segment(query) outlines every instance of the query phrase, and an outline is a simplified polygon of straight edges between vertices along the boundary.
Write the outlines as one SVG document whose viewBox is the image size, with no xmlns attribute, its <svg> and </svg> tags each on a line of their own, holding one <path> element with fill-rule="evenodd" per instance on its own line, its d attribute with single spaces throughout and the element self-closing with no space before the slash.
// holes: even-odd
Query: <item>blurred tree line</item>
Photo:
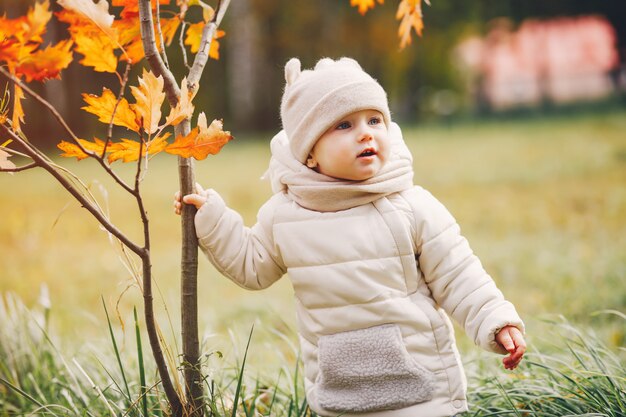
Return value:
<svg viewBox="0 0 626 417">
<path fill-rule="evenodd" d="M 284 83 L 283 65 L 291 56 L 299 57 L 306 69 L 313 66 L 320 57 L 352 56 L 387 89 L 394 118 L 406 122 L 414 122 L 434 117 L 432 109 L 432 96 L 443 90 L 461 97 L 463 84 L 451 60 L 451 52 L 461 38 L 471 35 L 485 35 L 492 19 L 505 16 L 516 24 L 528 18 L 545 18 L 594 14 L 606 17 L 616 29 L 622 64 L 626 59 L 626 6 L 623 0 L 605 0 L 598 2 L 587 0 L 474 0 L 470 1 L 432 0 L 432 6 L 424 5 L 425 30 L 422 38 L 414 38 L 412 45 L 401 51 L 398 46 L 396 12 L 397 2 L 388 0 L 384 6 L 378 5 L 363 17 L 345 0 L 232 0 L 223 25 L 227 35 L 220 40 L 220 60 L 209 62 L 203 76 L 200 90 L 194 101 L 197 111 L 205 111 L 209 118 L 223 118 L 226 130 L 231 130 L 235 136 L 246 131 L 277 131 L 280 125 L 279 105 Z M 79 66 L 71 66 L 63 75 L 63 79 L 36 86 L 36 90 L 53 102 L 79 133 L 86 137 L 105 135 L 95 118 L 79 110 L 83 105 L 81 92 L 98 93 L 102 85 L 115 86 L 115 75 L 91 72 Z M 26 100 L 27 128 L 31 136 L 54 144 L 64 138 L 54 122 L 31 100 Z M 0 0 L 0 11 L 10 18 L 25 13 L 32 1 L 16 0 Z M 182 55 L 176 38 L 170 49 L 169 61 L 175 73 L 183 71 Z M 64 26 L 48 27 L 48 37 L 52 40 L 65 37 Z M 129 83 L 135 85 L 141 64 L 132 70 Z M 199 20 L 200 16 L 190 14 L 188 18 Z"/>
</svg>

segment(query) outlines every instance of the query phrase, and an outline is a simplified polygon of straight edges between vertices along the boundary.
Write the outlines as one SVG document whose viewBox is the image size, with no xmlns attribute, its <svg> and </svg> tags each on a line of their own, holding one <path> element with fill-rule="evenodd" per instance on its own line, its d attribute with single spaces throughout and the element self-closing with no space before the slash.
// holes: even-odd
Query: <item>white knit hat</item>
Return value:
<svg viewBox="0 0 626 417">
<path fill-rule="evenodd" d="M 342 58 L 336 61 L 329 58 L 320 59 L 313 70 L 301 70 L 301 62 L 296 58 L 291 58 L 285 66 L 285 75 L 286 83 L 281 104 L 281 116 L 283 127 L 289 139 L 291 151 L 296 159 L 304 164 L 317 140 L 335 123 L 347 115 L 357 111 L 372 109 L 382 113 L 386 126 L 389 127 L 391 119 L 386 94 L 378 82 L 365 72 L 355 60 L 348 58 Z"/>
</svg>

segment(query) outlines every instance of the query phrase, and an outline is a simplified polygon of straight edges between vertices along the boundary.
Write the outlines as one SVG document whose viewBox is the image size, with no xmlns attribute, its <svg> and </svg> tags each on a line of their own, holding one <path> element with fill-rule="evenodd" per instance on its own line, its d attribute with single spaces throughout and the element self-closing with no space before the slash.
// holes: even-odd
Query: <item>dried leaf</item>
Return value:
<svg viewBox="0 0 626 417">
<path fill-rule="evenodd" d="M 221 120 L 214 120 L 207 128 L 206 117 L 202 112 L 198 119 L 198 125 L 186 136 L 178 136 L 174 142 L 164 150 L 168 153 L 178 155 L 187 158 L 192 157 L 197 160 L 203 160 L 210 154 L 217 154 L 227 142 L 233 138 L 230 132 L 223 131 L 223 125 Z"/>
<path fill-rule="evenodd" d="M 69 66 L 73 59 L 73 55 L 71 49 L 73 44 L 71 40 L 64 40 L 43 50 L 36 51 L 23 58 L 20 63 L 16 68 L 15 72 L 19 76 L 23 75 L 28 83 L 33 80 L 41 81 L 54 78 L 60 78 L 60 72 Z"/>
<path fill-rule="evenodd" d="M 89 105 L 81 108 L 82 109 L 99 117 L 99 121 L 107 124 L 111 123 L 111 118 L 115 109 L 115 113 L 112 123 L 118 126 L 122 126 L 138 133 L 141 127 L 135 113 L 128 102 L 125 98 L 121 98 L 120 102 L 115 106 L 118 100 L 114 93 L 107 88 L 103 88 L 103 92 L 101 96 L 89 94 L 83 94 L 83 99 Z"/>
<path fill-rule="evenodd" d="M 141 147 L 141 157 L 145 156 L 147 151 L 149 155 L 155 155 L 165 149 L 168 145 L 167 140 L 171 134 L 169 132 L 148 142 L 142 147 L 140 142 L 126 139 L 122 139 L 122 141 L 110 144 L 108 148 L 110 152 L 108 159 L 110 163 L 114 162 L 121 159 L 125 162 L 131 162 L 136 161 L 139 157 L 139 151 Z"/>
<path fill-rule="evenodd" d="M 16 165 L 12 162 L 7 159 L 12 155 L 0 149 L 0 169 L 15 169 Z"/>
<path fill-rule="evenodd" d="M 135 113 L 141 118 L 143 127 L 147 133 L 152 134 L 158 130 L 161 113 L 160 109 L 165 97 L 163 90 L 164 83 L 163 76 L 155 77 L 153 73 L 144 69 L 142 77 L 139 78 L 139 87 L 131 86 L 131 91 L 136 100 L 134 107 Z"/>
<path fill-rule="evenodd" d="M 89 155 L 81 150 L 79 146 L 73 143 L 65 141 L 62 141 L 56 146 L 60 149 L 65 152 L 60 156 L 70 158 L 75 157 L 79 160 L 81 160 L 89 157 Z M 105 142 L 97 138 L 94 138 L 94 143 L 84 139 L 78 139 L 79 142 L 85 150 L 93 152 L 98 155 L 101 155 L 104 149 Z"/>
<path fill-rule="evenodd" d="M 354 7 L 358 7 L 358 10 L 361 15 L 365 15 L 368 10 L 374 8 L 375 4 L 375 0 L 350 0 L 350 5 Z M 379 4 L 384 4 L 384 0 L 377 0 Z"/>
<path fill-rule="evenodd" d="M 422 35 L 423 25 L 421 4 L 421 0 L 402 0 L 399 4 L 395 19 L 401 20 L 398 31 L 398 35 L 400 38 L 400 48 L 403 49 L 412 42 L 411 32 L 413 28 L 420 37 Z"/>
<path fill-rule="evenodd" d="M 171 111 L 166 120 L 166 125 L 176 125 L 180 123 L 184 120 L 191 117 L 193 113 L 194 109 L 192 102 L 195 95 L 195 92 L 192 93 L 188 91 L 187 82 L 186 76 L 182 81 L 181 86 L 181 91 L 179 100 L 176 106 Z"/>
<path fill-rule="evenodd" d="M 96 3 L 92 0 L 58 0 L 58 4 L 68 10 L 70 10 L 80 14 L 93 22 L 107 34 L 113 37 L 115 36 L 115 32 L 112 27 L 114 16 L 108 13 L 109 5 L 107 0 L 96 0 Z"/>
<path fill-rule="evenodd" d="M 35 3 L 34 8 L 29 8 L 26 17 L 25 24 L 23 25 L 24 31 L 22 35 L 22 43 L 26 43 L 27 41 L 40 43 L 43 42 L 42 36 L 46 30 L 46 26 L 52 16 L 52 14 L 49 9 L 49 1 L 47 0 L 41 3 Z"/>
</svg>

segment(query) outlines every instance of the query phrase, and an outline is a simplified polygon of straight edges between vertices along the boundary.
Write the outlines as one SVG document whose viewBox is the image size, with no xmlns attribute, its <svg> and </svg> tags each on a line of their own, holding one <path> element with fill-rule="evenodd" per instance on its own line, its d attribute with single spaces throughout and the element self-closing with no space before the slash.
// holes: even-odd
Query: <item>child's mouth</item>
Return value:
<svg viewBox="0 0 626 417">
<path fill-rule="evenodd" d="M 358 155 L 359 159 L 361 157 L 366 157 L 373 156 L 377 154 L 376 150 L 372 148 L 367 148 Z"/>
</svg>

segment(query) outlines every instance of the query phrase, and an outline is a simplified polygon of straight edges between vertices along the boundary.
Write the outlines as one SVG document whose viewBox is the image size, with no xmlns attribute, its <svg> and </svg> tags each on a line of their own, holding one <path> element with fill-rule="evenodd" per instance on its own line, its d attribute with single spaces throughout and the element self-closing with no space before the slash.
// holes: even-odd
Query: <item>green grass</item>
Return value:
<svg viewBox="0 0 626 417">
<path fill-rule="evenodd" d="M 453 212 L 472 246 L 507 297 L 513 301 L 528 324 L 529 342 L 539 352 L 551 347 L 541 318 L 562 315 L 586 333 L 590 328 L 616 357 L 624 359 L 625 325 L 616 315 L 593 314 L 605 310 L 626 310 L 626 110 L 600 114 L 457 125 L 404 127 L 405 138 L 414 155 L 415 182 L 427 188 Z M 52 312 L 45 331 L 54 336 L 57 349 L 85 359 L 83 367 L 95 366 L 95 357 L 103 357 L 108 370 L 117 370 L 101 296 L 108 307 L 121 358 L 137 357 L 132 310 L 142 305 L 138 288 L 118 258 L 118 252 L 92 218 L 43 172 L 28 171 L 12 175 L 0 175 L 0 292 L 11 291 L 28 306 L 36 306 L 42 284 L 49 288 Z M 291 288 L 286 278 L 264 292 L 248 292 L 225 280 L 203 258 L 200 263 L 200 321 L 203 349 L 211 362 L 233 363 L 244 355 L 237 348 L 245 345 L 252 323 L 256 328 L 245 371 L 255 381 L 275 381 L 280 370 L 284 384 L 295 371 L 282 366 L 297 362 L 294 312 Z M 177 187 L 176 157 L 161 155 L 152 160 L 143 188 L 152 227 L 154 276 L 158 286 L 156 304 L 160 324 L 175 358 L 180 350 L 177 344 L 179 300 L 179 219 L 172 212 L 172 196 Z M 254 222 L 257 209 L 270 195 L 269 183 L 258 179 L 267 168 L 269 135 L 256 141 L 237 140 L 226 146 L 221 154 L 197 164 L 197 181 L 220 192 L 231 206 L 241 212 L 248 225 Z M 114 221 L 135 239 L 141 238 L 137 208 L 90 162 L 61 161 L 87 181 L 105 205 L 106 200 Z M 130 393 L 139 393 L 137 365 L 126 365 Z M 468 358 L 485 357 L 459 333 L 460 348 Z M 37 359 L 45 362 L 32 376 L 37 383 L 56 372 L 43 367 L 51 359 Z M 245 398 L 254 396 L 256 382 L 246 382 L 241 389 Z M 237 386 L 237 369 L 225 373 L 228 387 Z M 492 372 L 505 388 L 509 381 L 501 370 Z M 124 176 L 131 178 L 133 165 L 119 165 Z M 554 357 L 572 354 L 563 342 Z M 128 407 L 128 395 L 123 388 L 118 401 Z M 280 399 L 294 398 L 285 387 Z M 495 366 L 498 360 L 487 354 L 485 360 Z M 109 387 L 106 376 L 101 376 L 102 387 Z M 36 389 L 28 394 L 40 401 Z M 120 375 L 115 374 L 116 382 L 124 386 Z M 147 373 L 148 386 L 155 375 Z M 477 368 L 474 378 L 485 373 Z M 65 367 L 57 364 L 55 369 L 61 372 Z M 227 399 L 221 409 L 229 409 Z M 74 383 L 68 374 L 66 384 Z M 75 379 L 82 381 L 80 370 Z"/>
<path fill-rule="evenodd" d="M 137 332 L 137 353 L 120 356 L 114 335 L 108 351 L 74 356 L 71 360 L 55 343 L 46 331 L 46 322 L 39 309 L 29 310 L 15 295 L 5 295 L 0 301 L 0 319 L 4 325 L 0 329 L 0 415 L 84 416 L 125 415 L 141 417 L 168 415 L 168 409 L 158 384 L 144 382 L 146 374 L 157 380 L 152 364 L 143 367 L 140 332 Z M 562 319 L 542 324 L 550 336 L 549 344 L 540 351 L 533 347 L 517 371 L 505 374 L 491 361 L 479 357 L 467 363 L 469 382 L 469 400 L 473 410 L 467 416 L 534 416 L 538 417 L 589 416 L 623 417 L 626 409 L 626 368 L 615 350 L 607 347 L 592 333 L 581 331 Z M 255 416 L 315 417 L 308 408 L 302 392 L 301 369 L 299 360 L 275 370 L 273 376 L 259 376 L 246 371 L 247 354 L 258 347 L 250 349 L 251 331 L 241 361 L 228 362 L 219 355 L 206 360 L 203 367 L 206 376 L 206 413 L 216 417 Z M 618 314 L 622 324 L 626 324 L 626 316 Z"/>
</svg>

